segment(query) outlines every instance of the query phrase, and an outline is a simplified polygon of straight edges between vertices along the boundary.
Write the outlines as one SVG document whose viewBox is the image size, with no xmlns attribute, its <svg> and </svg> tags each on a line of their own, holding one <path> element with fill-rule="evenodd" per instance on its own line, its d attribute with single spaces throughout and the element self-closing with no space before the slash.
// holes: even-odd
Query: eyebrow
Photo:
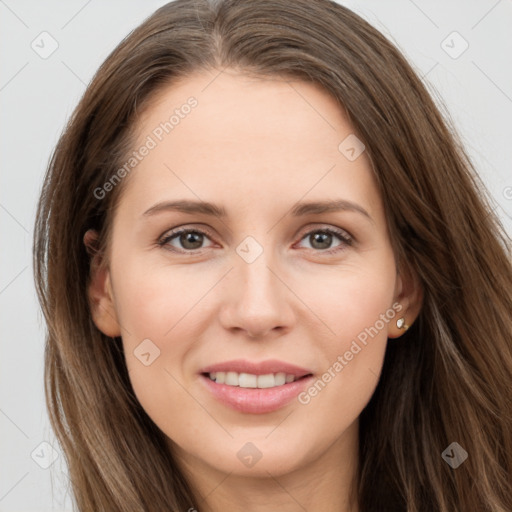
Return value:
<svg viewBox="0 0 512 512">
<path fill-rule="evenodd" d="M 227 213 L 224 207 L 209 202 L 190 200 L 178 200 L 174 201 L 163 201 L 156 204 L 143 213 L 143 216 L 151 216 L 162 212 L 173 211 L 194 214 L 201 214 L 225 218 L 227 217 Z M 291 213 L 294 217 L 304 216 L 310 214 L 319 214 L 343 211 L 350 211 L 359 213 L 366 217 L 373 222 L 372 218 L 366 210 L 361 206 L 353 202 L 342 199 L 330 200 L 298 203 L 292 208 Z"/>
</svg>

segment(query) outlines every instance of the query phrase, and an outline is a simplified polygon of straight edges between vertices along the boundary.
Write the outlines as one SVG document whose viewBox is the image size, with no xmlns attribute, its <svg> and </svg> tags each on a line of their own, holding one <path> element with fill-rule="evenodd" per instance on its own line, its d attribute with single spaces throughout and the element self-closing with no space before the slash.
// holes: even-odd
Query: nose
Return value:
<svg viewBox="0 0 512 512">
<path fill-rule="evenodd" d="M 293 308 L 290 302 L 293 295 L 283 279 L 264 251 L 254 262 L 248 263 L 241 259 L 235 261 L 235 267 L 227 276 L 225 286 L 226 299 L 223 304 L 220 316 L 223 327 L 233 332 L 242 331 L 248 338 L 267 338 L 272 335 L 278 336 L 290 330 L 294 320 Z"/>
</svg>

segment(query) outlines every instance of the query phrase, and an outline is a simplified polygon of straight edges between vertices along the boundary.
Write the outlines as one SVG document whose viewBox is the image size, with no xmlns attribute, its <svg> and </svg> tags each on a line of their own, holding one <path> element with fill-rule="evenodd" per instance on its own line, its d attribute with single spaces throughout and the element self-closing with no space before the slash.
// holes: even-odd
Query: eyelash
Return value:
<svg viewBox="0 0 512 512">
<path fill-rule="evenodd" d="M 165 247 L 173 239 L 184 233 L 196 233 L 201 234 L 209 238 L 212 238 L 210 234 L 206 231 L 198 228 L 179 228 L 168 233 L 157 241 L 157 245 L 173 252 L 181 254 L 197 255 L 203 250 L 208 248 L 190 250 L 182 249 L 182 250 L 171 247 Z M 353 243 L 353 239 L 346 231 L 330 227 L 329 227 L 327 228 L 319 228 L 311 230 L 304 234 L 300 239 L 300 241 L 315 233 L 328 233 L 336 236 L 341 240 L 342 244 L 332 249 L 319 250 L 311 249 L 315 252 L 326 254 L 331 254 L 340 252 L 346 249 L 346 246 L 351 246 Z"/>
</svg>

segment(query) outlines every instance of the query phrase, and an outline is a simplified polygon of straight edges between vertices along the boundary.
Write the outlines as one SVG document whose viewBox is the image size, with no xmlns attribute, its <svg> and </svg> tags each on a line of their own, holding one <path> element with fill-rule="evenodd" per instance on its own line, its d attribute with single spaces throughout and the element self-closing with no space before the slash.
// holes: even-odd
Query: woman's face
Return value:
<svg viewBox="0 0 512 512">
<path fill-rule="evenodd" d="M 126 185 L 113 221 L 109 270 L 95 287 L 106 291 L 95 314 L 96 325 L 106 334 L 122 336 L 128 370 L 137 399 L 183 461 L 228 473 L 263 476 L 284 474 L 311 464 L 327 454 L 356 453 L 358 417 L 374 392 L 381 369 L 387 338 L 401 335 L 395 324 L 408 307 L 387 232 L 383 208 L 366 153 L 338 104 L 319 87 L 301 82 L 251 78 L 229 70 L 219 74 L 200 72 L 163 90 L 139 121 L 134 160 L 125 162 Z M 228 373 L 218 375 L 216 383 L 203 373 L 215 364 Z M 188 212 L 165 204 L 186 201 L 190 208 Z M 330 210 L 316 203 L 338 202 L 338 208 Z M 112 193 L 108 185 L 96 195 Z M 174 234 L 176 228 L 188 230 L 188 234 Z M 212 215 L 213 205 L 225 213 Z M 273 366 L 257 366 L 271 359 Z M 298 380 L 287 383 L 294 371 Z"/>
</svg>

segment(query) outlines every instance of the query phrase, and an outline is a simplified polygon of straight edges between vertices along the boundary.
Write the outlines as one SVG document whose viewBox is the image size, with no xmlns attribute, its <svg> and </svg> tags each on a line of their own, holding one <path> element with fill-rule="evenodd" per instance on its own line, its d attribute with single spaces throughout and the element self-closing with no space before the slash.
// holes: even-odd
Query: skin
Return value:
<svg viewBox="0 0 512 512">
<path fill-rule="evenodd" d="M 416 276 L 397 272 L 383 207 L 366 152 L 351 162 L 338 148 L 340 142 L 355 131 L 334 99 L 316 85 L 273 78 L 257 79 L 233 70 L 195 73 L 161 91 L 138 122 L 138 149 L 153 130 L 192 95 L 199 104 L 130 172 L 115 216 L 105 270 L 97 270 L 89 291 L 94 304 L 93 317 L 98 328 L 108 336 L 122 336 L 131 381 L 137 397 L 149 416 L 168 437 L 171 450 L 203 499 L 200 510 L 215 511 L 227 510 L 267 511 L 270 503 L 281 511 L 359 510 L 350 491 L 358 463 L 358 418 L 376 388 L 388 339 L 403 335 L 395 320 L 402 315 L 411 326 L 421 307 L 421 293 Z M 203 366 L 237 358 L 258 361 L 275 358 L 304 367 L 320 378 L 361 333 L 398 302 L 402 308 L 307 405 L 294 400 L 278 411 L 260 415 L 237 412 L 217 401 L 203 386 L 198 373 Z M 229 215 L 224 218 L 170 211 L 144 217 L 143 213 L 161 200 L 199 199 L 222 205 Z M 299 201 L 311 201 L 342 198 L 363 207 L 372 219 L 353 210 L 293 217 L 289 211 Z M 156 241 L 177 226 L 206 229 L 210 232 L 194 246 L 177 236 L 163 248 Z M 250 264 L 235 251 L 248 235 L 254 238 L 264 251 Z M 143 339 L 150 339 L 161 353 L 148 367 L 133 354 Z M 246 467 L 236 455 L 247 442 L 253 443 L 263 455 L 253 467 Z M 315 241 L 315 233 L 329 227 L 344 230 L 354 240 L 350 245 L 335 236 L 328 242 Z M 90 230 L 83 241 L 88 245 L 96 234 Z M 329 255 L 324 251 L 341 249 Z"/>
</svg>

